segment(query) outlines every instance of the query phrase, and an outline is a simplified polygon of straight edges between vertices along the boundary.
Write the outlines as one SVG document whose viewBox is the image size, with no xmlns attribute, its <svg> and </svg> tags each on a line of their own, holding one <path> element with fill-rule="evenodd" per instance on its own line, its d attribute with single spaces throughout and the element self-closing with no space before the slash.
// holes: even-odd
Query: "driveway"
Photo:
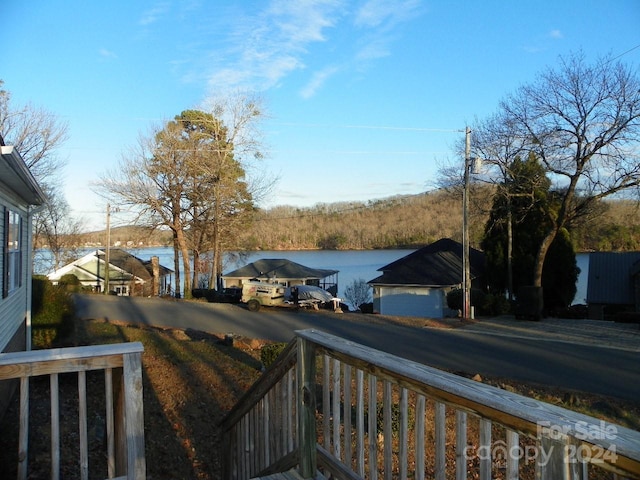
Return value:
<svg viewBox="0 0 640 480">
<path fill-rule="evenodd" d="M 541 322 L 525 322 L 504 318 L 480 321 L 464 327 L 451 329 L 413 327 L 394 324 L 376 316 L 349 314 L 341 315 L 265 308 L 255 313 L 236 305 L 164 300 L 155 298 L 76 295 L 76 311 L 80 319 L 101 319 L 183 329 L 189 328 L 220 334 L 228 334 L 285 342 L 293 338 L 295 330 L 314 328 L 411 360 L 443 369 L 556 386 L 637 401 L 640 397 L 640 338 L 637 331 L 638 325 L 622 325 L 605 322 L 566 320 L 545 320 Z"/>
</svg>

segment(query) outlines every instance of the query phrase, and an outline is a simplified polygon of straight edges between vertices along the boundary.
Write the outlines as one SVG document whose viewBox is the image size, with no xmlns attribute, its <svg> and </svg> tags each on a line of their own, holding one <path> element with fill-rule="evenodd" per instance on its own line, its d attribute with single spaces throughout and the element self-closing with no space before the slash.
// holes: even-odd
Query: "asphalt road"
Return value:
<svg viewBox="0 0 640 480">
<path fill-rule="evenodd" d="M 562 341 L 558 339 L 525 338 L 521 336 L 489 335 L 463 329 L 416 328 L 378 322 L 372 323 L 362 320 L 349 320 L 347 315 L 327 314 L 279 309 L 263 309 L 258 312 L 251 312 L 237 305 L 174 301 L 151 298 L 85 295 L 76 295 L 76 313 L 80 319 L 102 319 L 184 329 L 189 328 L 219 334 L 229 334 L 285 342 L 293 338 L 295 330 L 314 328 L 408 359 L 431 366 L 467 373 L 501 377 L 617 397 L 640 402 L 640 350 Z"/>
</svg>

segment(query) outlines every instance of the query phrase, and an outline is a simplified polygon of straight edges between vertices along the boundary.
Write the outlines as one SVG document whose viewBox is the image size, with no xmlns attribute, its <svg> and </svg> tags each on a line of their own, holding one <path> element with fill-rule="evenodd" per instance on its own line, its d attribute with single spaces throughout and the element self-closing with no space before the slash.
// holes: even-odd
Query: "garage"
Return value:
<svg viewBox="0 0 640 480">
<path fill-rule="evenodd" d="M 380 313 L 385 315 L 408 316 L 414 316 L 432 318 L 443 318 L 444 298 L 443 290 L 439 288 L 411 287 L 380 287 Z"/>
</svg>

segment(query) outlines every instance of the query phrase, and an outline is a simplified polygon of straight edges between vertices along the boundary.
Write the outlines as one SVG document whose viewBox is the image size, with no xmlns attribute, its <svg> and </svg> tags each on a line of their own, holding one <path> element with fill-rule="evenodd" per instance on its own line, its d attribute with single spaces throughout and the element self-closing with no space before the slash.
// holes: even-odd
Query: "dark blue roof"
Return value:
<svg viewBox="0 0 640 480">
<path fill-rule="evenodd" d="M 463 248 L 462 244 L 451 239 L 443 238 L 412 253 L 378 269 L 384 274 L 368 282 L 369 284 L 402 285 L 447 286 L 462 284 L 462 258 Z M 471 278 L 482 276 L 484 272 L 484 254 L 479 250 L 470 248 L 469 255 Z"/>
</svg>

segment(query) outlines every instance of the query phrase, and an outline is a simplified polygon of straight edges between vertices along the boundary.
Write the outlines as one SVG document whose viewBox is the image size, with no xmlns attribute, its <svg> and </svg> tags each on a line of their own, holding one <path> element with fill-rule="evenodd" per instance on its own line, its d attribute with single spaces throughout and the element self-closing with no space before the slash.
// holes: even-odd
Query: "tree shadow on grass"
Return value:
<svg viewBox="0 0 640 480">
<path fill-rule="evenodd" d="M 69 346 L 141 341 L 145 349 L 142 358 L 146 460 L 148 478 L 178 478 L 211 479 L 220 478 L 222 461 L 220 457 L 221 437 L 218 424 L 239 398 L 259 376 L 260 362 L 256 358 L 229 344 L 227 339 L 195 331 L 183 332 L 174 330 L 118 324 L 102 319 L 76 321 L 73 338 L 68 339 Z M 29 472 L 31 478 L 49 477 L 50 465 L 50 399 L 49 376 L 31 379 Z M 59 383 L 61 430 L 61 472 L 65 478 L 79 478 L 78 403 L 77 374 L 60 375 Z M 89 449 L 89 470 L 91 475 L 106 478 L 104 411 L 104 373 L 97 371 L 87 373 Z M 0 463 L 8 478 L 17 476 L 19 400 L 17 394 L 0 425 Z"/>
</svg>

